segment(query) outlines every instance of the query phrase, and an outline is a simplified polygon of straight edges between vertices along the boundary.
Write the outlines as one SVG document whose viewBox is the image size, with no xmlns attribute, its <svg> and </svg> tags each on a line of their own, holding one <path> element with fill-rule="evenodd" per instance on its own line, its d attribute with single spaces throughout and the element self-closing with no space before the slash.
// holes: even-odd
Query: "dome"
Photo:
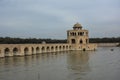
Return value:
<svg viewBox="0 0 120 80">
<path fill-rule="evenodd" d="M 72 27 L 77 28 L 82 28 L 81 24 L 77 23 Z"/>
</svg>

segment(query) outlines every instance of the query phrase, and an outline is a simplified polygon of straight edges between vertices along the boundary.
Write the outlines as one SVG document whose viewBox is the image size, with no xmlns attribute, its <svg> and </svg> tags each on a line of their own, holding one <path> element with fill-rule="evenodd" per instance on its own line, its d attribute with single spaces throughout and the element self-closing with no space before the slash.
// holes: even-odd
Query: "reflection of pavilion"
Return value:
<svg viewBox="0 0 120 80">
<path fill-rule="evenodd" d="M 83 52 L 84 51 L 71 51 L 69 55 L 68 53 L 67 61 L 69 70 L 70 69 L 73 70 L 80 72 L 78 71 L 82 72 L 86 72 L 90 70 L 90 69 L 88 61 L 89 59 L 89 55 L 87 51 Z"/>
</svg>

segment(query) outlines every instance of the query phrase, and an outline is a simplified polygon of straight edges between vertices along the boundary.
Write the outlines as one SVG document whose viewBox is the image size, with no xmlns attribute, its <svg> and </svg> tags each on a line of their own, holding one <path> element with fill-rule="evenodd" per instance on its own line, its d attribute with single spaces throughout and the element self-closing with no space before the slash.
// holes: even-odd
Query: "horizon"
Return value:
<svg viewBox="0 0 120 80">
<path fill-rule="evenodd" d="M 0 36 L 0 38 L 13 38 L 26 39 L 45 39 L 58 40 L 67 40 L 67 38 L 63 39 L 51 38 L 41 38 L 29 37 L 11 37 L 7 36 L 3 37 Z M 102 39 L 105 38 L 120 38 L 120 36 L 118 37 L 94 37 L 95 38 L 93 39 L 98 38 Z M 89 37 L 89 39 L 92 38 L 93 38 L 93 37 Z"/>
<path fill-rule="evenodd" d="M 67 30 L 71 30 L 73 26 L 76 22 L 79 22 L 83 27 L 83 29 L 85 29 L 89 31 L 89 37 L 92 38 L 112 37 L 120 37 L 120 10 L 119 12 L 120 4 L 119 6 L 120 1 L 118 0 L 96 0 L 92 1 L 82 0 L 81 1 L 77 0 L 70 0 L 72 1 L 66 0 L 59 0 L 61 1 L 51 0 L 42 1 L 36 0 L 37 1 L 31 0 L 18 0 L 20 1 L 14 0 L 0 0 L 0 36 L 3 37 L 9 36 L 10 37 L 29 38 L 40 38 L 61 39 L 65 39 L 67 38 L 67 34 L 66 32 Z"/>
</svg>

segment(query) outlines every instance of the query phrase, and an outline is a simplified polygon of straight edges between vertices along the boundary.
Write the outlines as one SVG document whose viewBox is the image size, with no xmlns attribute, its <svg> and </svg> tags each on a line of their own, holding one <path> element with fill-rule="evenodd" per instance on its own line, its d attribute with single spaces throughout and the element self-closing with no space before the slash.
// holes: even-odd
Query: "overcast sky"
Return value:
<svg viewBox="0 0 120 80">
<path fill-rule="evenodd" d="M 88 29 L 90 34 L 88 35 L 91 37 L 120 37 L 120 0 L 0 0 L 0 37 L 7 37 L 5 36 L 14 37 L 21 37 L 30 38 L 28 37 L 35 38 L 46 38 L 61 39 L 65 39 L 66 37 L 66 30 L 72 29 L 73 25 L 77 22 L 78 22 L 82 25 L 84 29 Z"/>
</svg>

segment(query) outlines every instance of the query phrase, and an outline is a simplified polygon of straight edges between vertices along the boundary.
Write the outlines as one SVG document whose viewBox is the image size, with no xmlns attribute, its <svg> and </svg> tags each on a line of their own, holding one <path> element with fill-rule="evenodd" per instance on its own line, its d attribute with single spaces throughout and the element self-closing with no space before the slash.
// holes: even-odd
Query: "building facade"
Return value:
<svg viewBox="0 0 120 80">
<path fill-rule="evenodd" d="M 96 44 L 90 44 L 89 41 L 89 35 L 87 34 L 89 34 L 88 30 L 82 29 L 82 28 L 81 24 L 77 23 L 73 26 L 73 30 L 68 30 L 67 33 L 67 42 L 71 45 L 73 50 L 85 50 L 83 51 L 88 50 L 94 50 L 98 47 L 97 46 Z"/>
<path fill-rule="evenodd" d="M 77 50 L 84 50 L 82 51 L 91 50 L 96 50 L 97 48 L 97 44 L 91 44 L 89 43 L 89 39 L 88 30 L 86 30 L 82 29 L 82 28 L 81 24 L 77 23 L 73 26 L 73 30 L 68 30 L 67 33 L 67 43 L 61 44 L 63 43 L 59 44 L 49 44 L 45 43 L 39 44 L 0 44 L 0 57 L 13 56 L 19 56 L 30 55 L 43 53 L 54 52 L 64 51 Z"/>
</svg>

